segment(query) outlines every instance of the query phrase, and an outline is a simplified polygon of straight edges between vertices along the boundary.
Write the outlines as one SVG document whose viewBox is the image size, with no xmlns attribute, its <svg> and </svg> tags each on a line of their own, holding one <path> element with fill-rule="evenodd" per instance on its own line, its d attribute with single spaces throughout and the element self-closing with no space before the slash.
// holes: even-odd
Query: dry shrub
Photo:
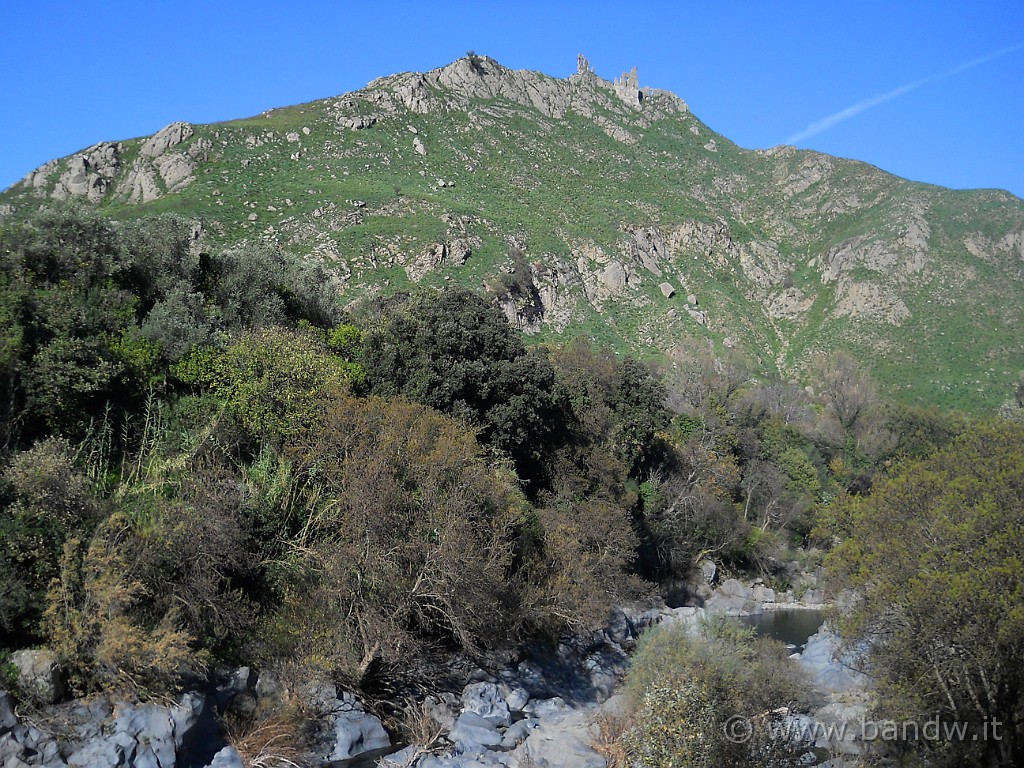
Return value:
<svg viewBox="0 0 1024 768">
<path fill-rule="evenodd" d="M 125 545 L 129 532 L 128 523 L 120 513 L 115 513 L 103 523 L 88 546 L 74 539 L 66 543 L 58 577 L 51 587 L 44 619 L 51 645 L 70 674 L 72 686 L 78 694 L 99 690 L 128 692 L 142 698 L 162 697 L 174 691 L 182 675 L 200 669 L 206 661 L 206 655 L 193 649 L 193 638 L 180 628 L 177 613 L 171 609 L 152 624 L 140 617 L 140 609 L 150 599 L 146 587 L 133 576 Z"/>
<path fill-rule="evenodd" d="M 601 710 L 594 721 L 597 731 L 591 744 L 592 748 L 605 759 L 608 768 L 627 768 L 630 764 L 628 758 L 628 751 L 624 740 L 628 731 L 633 727 L 633 720 L 628 714 Z"/>
<path fill-rule="evenodd" d="M 406 743 L 415 746 L 415 751 L 401 764 L 389 759 L 382 761 L 381 765 L 387 768 L 405 768 L 413 765 L 423 756 L 441 754 L 451 746 L 445 734 L 446 728 L 431 713 L 425 702 L 418 702 L 407 700 L 399 717 L 395 720 L 394 724 Z"/>
<path fill-rule="evenodd" d="M 239 754 L 247 768 L 305 768 L 312 764 L 309 746 L 305 736 L 308 731 L 308 719 L 307 714 L 297 698 L 287 694 L 282 701 L 269 703 L 264 699 L 258 703 L 255 712 L 247 715 L 235 714 L 226 716 L 223 723 L 227 741 Z"/>
</svg>

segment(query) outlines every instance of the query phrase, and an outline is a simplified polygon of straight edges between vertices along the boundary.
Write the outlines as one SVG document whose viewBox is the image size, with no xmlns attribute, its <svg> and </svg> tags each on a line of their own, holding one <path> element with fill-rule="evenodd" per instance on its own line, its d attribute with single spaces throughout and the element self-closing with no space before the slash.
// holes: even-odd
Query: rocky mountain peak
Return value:
<svg viewBox="0 0 1024 768">
<path fill-rule="evenodd" d="M 561 118 L 570 110 L 590 118 L 594 113 L 596 104 L 605 109 L 613 109 L 615 103 L 625 104 L 637 111 L 645 109 L 645 98 L 655 94 L 663 96 L 658 111 L 662 113 L 685 112 L 688 108 L 682 99 L 667 92 L 640 88 L 636 67 L 611 82 L 595 74 L 588 60 L 581 53 L 577 60 L 577 72 L 565 79 L 555 78 L 536 71 L 509 69 L 490 57 L 471 53 L 443 67 L 423 73 L 403 73 L 375 80 L 368 85 L 366 91 L 377 95 L 379 101 L 381 92 L 390 92 L 408 109 L 421 114 L 451 108 L 466 109 L 473 100 L 503 99 L 537 110 L 547 117 Z"/>
</svg>

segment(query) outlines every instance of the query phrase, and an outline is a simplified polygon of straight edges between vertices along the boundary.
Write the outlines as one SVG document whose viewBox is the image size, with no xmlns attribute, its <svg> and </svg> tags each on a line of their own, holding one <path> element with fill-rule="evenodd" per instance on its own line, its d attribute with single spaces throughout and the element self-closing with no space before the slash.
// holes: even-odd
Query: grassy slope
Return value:
<svg viewBox="0 0 1024 768">
<path fill-rule="evenodd" d="M 195 135 L 175 152 L 206 138 L 213 148 L 185 191 L 144 205 L 128 205 L 112 194 L 104 204 L 111 216 L 126 217 L 171 211 L 204 219 L 215 243 L 270 236 L 297 254 L 315 252 L 351 275 L 345 301 L 376 290 L 401 290 L 412 286 L 398 254 L 417 254 L 452 235 L 444 214 L 462 218 L 464 233 L 477 242 L 468 263 L 429 272 L 422 282 L 435 285 L 451 280 L 479 289 L 506 264 L 509 241 L 525 246 L 529 261 L 571 264 L 573 244 L 589 240 L 620 260 L 624 225 L 671 227 L 691 220 L 726 223 L 736 243 L 774 242 L 794 285 L 815 302 L 798 320 L 770 319 L 738 262 L 679 252 L 667 268 L 666 279 L 687 289 L 666 300 L 656 288 L 661 279 L 644 272 L 642 287 L 598 311 L 583 301 L 564 335 L 547 328 L 535 338 L 547 342 L 578 333 L 655 358 L 688 339 L 711 338 L 717 346 L 728 335 L 768 373 L 780 359 L 785 372 L 798 370 L 813 353 L 841 345 L 851 347 L 891 391 L 904 399 L 939 403 L 974 410 L 992 408 L 1005 398 L 1024 360 L 1022 263 L 1011 254 L 991 263 L 969 254 L 963 238 L 976 231 L 995 239 L 1024 224 L 1024 205 L 1014 197 L 994 192 L 957 192 L 904 181 L 865 164 L 799 152 L 771 156 L 742 150 L 686 113 L 642 125 L 613 104 L 595 104 L 595 116 L 624 125 L 637 141 L 630 146 L 609 137 L 590 119 L 571 112 L 563 119 L 545 117 L 529 107 L 498 99 L 472 102 L 468 111 L 393 115 L 362 131 L 337 129 L 333 99 L 280 109 L 249 119 L 195 127 Z M 891 285 L 913 313 L 900 327 L 835 315 L 836 285 L 824 283 L 812 260 L 843 240 L 865 234 L 890 242 L 901 236 L 908 199 L 926 202 L 931 266 L 919 280 L 902 281 L 861 268 L 855 277 Z M 824 178 L 795 193 L 785 191 L 788 181 L 818 160 L 828 168 Z M 696 325 L 684 311 L 685 293 L 696 293 L 712 321 L 709 328 Z M 14 187 L 0 201 L 18 204 L 28 198 Z M 411 126 L 429 151 L 425 157 L 414 152 Z M 125 142 L 125 166 L 129 166 L 140 141 Z M 703 148 L 708 139 L 717 141 L 717 153 Z M 438 178 L 455 184 L 439 188 Z"/>
</svg>

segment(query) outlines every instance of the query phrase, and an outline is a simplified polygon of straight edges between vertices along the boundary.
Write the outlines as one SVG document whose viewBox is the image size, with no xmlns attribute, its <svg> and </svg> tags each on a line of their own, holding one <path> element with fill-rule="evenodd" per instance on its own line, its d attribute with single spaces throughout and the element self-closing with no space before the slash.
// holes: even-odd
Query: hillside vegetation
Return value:
<svg viewBox="0 0 1024 768">
<path fill-rule="evenodd" d="M 200 221 L 207 250 L 237 244 L 282 251 L 323 268 L 345 306 L 411 288 L 456 285 L 488 293 L 514 325 L 544 343 L 580 336 L 648 360 L 672 361 L 698 340 L 739 351 L 761 376 L 804 377 L 815 354 L 843 347 L 854 353 L 891 395 L 905 402 L 949 405 L 971 411 L 990 410 L 1002 401 L 1024 363 L 1024 202 L 1002 191 L 952 191 L 899 179 L 862 163 L 786 147 L 746 151 L 704 125 L 675 94 L 639 87 L 635 71 L 612 83 L 595 75 L 581 57 L 578 73 L 565 80 L 505 68 L 487 57 L 472 56 L 427 73 L 404 73 L 375 81 L 361 91 L 217 125 L 172 124 L 152 137 L 98 144 L 76 155 L 49 163 L 3 194 L 0 210 L 17 219 L 51 199 L 81 198 L 119 220 L 172 211 Z"/>
</svg>

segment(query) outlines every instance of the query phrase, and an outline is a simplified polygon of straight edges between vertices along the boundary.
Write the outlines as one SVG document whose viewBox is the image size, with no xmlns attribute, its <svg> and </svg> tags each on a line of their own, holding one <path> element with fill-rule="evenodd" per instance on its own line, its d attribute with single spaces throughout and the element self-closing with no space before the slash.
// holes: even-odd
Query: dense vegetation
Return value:
<svg viewBox="0 0 1024 768">
<path fill-rule="evenodd" d="M 836 511 L 846 529 L 843 542 L 830 556 L 832 578 L 839 588 L 853 588 L 857 601 L 840 615 L 839 629 L 865 651 L 863 662 L 878 680 L 877 714 L 881 720 L 923 722 L 937 717 L 945 728 L 964 727 L 963 737 L 934 740 L 923 738 L 901 746 L 905 762 L 914 756 L 928 765 L 1017 765 L 1022 757 L 1021 729 L 1024 722 L 1024 439 L 1024 424 L 1005 421 L 981 424 L 931 456 L 903 465 L 878 485 L 872 495 L 843 501 Z"/>
<path fill-rule="evenodd" d="M 757 635 L 720 616 L 698 627 L 696 637 L 679 625 L 660 626 L 646 633 L 639 644 L 625 688 L 635 713 L 635 724 L 624 732 L 622 740 L 631 764 L 649 768 L 732 768 L 766 766 L 789 768 L 803 764 L 799 757 L 807 750 L 794 728 L 789 738 L 782 738 L 788 713 L 806 706 L 808 688 L 799 667 L 787 661 L 785 645 Z"/>
<path fill-rule="evenodd" d="M 464 290 L 393 295 L 346 314 L 337 308 L 324 274 L 265 248 L 203 251 L 187 221 L 171 216 L 118 225 L 80 208 L 57 208 L 0 231 L 0 432 L 3 454 L 0 512 L 0 648 L 47 644 L 59 654 L 79 693 L 113 688 L 147 695 L 171 689 L 217 662 L 297 665 L 373 695 L 433 679 L 453 651 L 474 655 L 597 625 L 616 602 L 651 594 L 658 583 L 685 576 L 703 558 L 777 579 L 792 547 L 831 548 L 836 579 L 861 597 L 846 626 L 851 636 L 888 636 L 873 662 L 883 672 L 886 712 L 1020 719 L 1022 430 L 1008 421 L 982 426 L 933 410 L 886 404 L 850 356 L 822 359 L 813 390 L 782 381 L 754 380 L 738 358 L 718 359 L 699 348 L 664 372 L 579 339 L 559 348 L 527 348 L 488 299 Z M 676 656 L 701 674 L 664 704 L 697 715 L 735 695 L 735 669 L 719 668 L 685 640 L 652 639 L 646 653 Z M 748 639 L 731 638 L 737 654 L 760 658 Z M 640 714 L 656 704 L 656 691 L 636 695 Z M 732 706 L 744 712 L 764 703 L 746 699 Z M 935 668 L 940 688 L 920 682 Z"/>
</svg>

